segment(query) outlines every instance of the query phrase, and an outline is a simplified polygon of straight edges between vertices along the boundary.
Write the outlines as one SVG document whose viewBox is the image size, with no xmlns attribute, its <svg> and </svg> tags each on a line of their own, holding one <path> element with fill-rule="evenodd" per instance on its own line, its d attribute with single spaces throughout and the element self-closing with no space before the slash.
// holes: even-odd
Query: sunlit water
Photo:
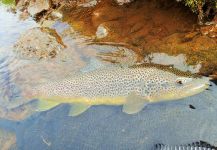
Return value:
<svg viewBox="0 0 217 150">
<path fill-rule="evenodd" d="M 81 35 L 75 31 L 66 23 L 59 21 L 52 23 L 52 28 L 55 29 L 62 38 L 67 47 L 62 53 L 55 58 L 48 60 L 44 59 L 40 60 L 18 57 L 14 51 L 13 46 L 21 34 L 31 28 L 40 26 L 30 18 L 24 21 L 19 21 L 19 13 L 15 14 L 8 12 L 6 8 L 0 5 L 0 77 L 1 81 L 0 118 L 0 127 L 3 131 L 0 134 L 0 144 L 5 145 L 6 140 L 9 144 L 9 149 L 31 150 L 46 149 L 58 150 L 63 149 L 143 149 L 151 149 L 155 143 L 178 144 L 183 144 L 203 140 L 217 146 L 217 114 L 216 87 L 214 83 L 210 90 L 189 98 L 184 101 L 161 103 L 150 105 L 143 111 L 135 115 L 127 115 L 121 112 L 121 107 L 113 106 L 95 106 L 83 114 L 77 117 L 67 117 L 69 105 L 62 105 L 46 112 L 38 113 L 32 111 L 33 109 L 35 100 L 28 100 L 20 98 L 21 87 L 25 86 L 29 88 L 39 83 L 61 79 L 71 74 L 78 72 L 87 65 L 93 59 L 100 58 L 102 64 L 107 65 L 115 65 L 108 62 L 117 63 L 123 65 L 132 65 L 137 61 L 136 56 L 132 51 L 123 47 L 113 46 L 87 45 L 90 39 Z M 162 53 L 154 53 L 144 58 L 143 62 L 149 62 L 167 65 L 173 65 L 180 70 L 196 72 L 201 68 L 200 64 L 193 66 L 187 66 L 184 55 L 172 56 Z M 191 109 L 188 105 L 193 105 L 196 109 Z M 92 68 L 85 67 L 87 70 Z"/>
</svg>

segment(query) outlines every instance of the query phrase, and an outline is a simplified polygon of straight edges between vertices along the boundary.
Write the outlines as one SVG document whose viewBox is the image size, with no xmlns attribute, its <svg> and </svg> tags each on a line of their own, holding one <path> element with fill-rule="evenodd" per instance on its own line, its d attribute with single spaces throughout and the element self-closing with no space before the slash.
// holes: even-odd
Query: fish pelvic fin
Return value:
<svg viewBox="0 0 217 150">
<path fill-rule="evenodd" d="M 87 110 L 87 109 L 91 107 L 91 106 L 86 104 L 80 103 L 74 103 L 69 105 L 71 106 L 68 114 L 68 115 L 74 117 L 72 116 L 77 116 L 81 114 Z"/>
<path fill-rule="evenodd" d="M 131 93 L 126 99 L 126 101 L 124 105 L 123 106 L 122 111 L 128 114 L 134 114 L 139 112 L 147 105 L 149 101 L 144 98 L 140 96 L 136 95 L 136 93 Z"/>
<path fill-rule="evenodd" d="M 61 103 L 49 101 L 43 100 L 38 100 L 36 108 L 36 111 L 46 111 L 50 109 L 55 107 Z"/>
</svg>

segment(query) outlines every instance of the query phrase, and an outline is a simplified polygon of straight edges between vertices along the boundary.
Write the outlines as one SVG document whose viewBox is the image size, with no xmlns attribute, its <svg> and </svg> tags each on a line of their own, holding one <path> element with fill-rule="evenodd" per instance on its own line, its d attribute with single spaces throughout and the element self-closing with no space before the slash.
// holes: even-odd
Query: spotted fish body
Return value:
<svg viewBox="0 0 217 150">
<path fill-rule="evenodd" d="M 50 103 L 55 103 L 54 106 L 61 103 L 81 104 L 82 105 L 81 109 L 83 109 L 81 112 L 85 111 L 89 106 L 94 105 L 123 105 L 123 111 L 130 114 L 135 113 L 139 111 L 144 107 L 147 102 L 155 102 L 164 100 L 168 100 L 177 99 L 193 95 L 198 93 L 206 89 L 209 83 L 208 79 L 180 76 L 168 71 L 164 71 L 159 69 L 155 67 L 133 67 L 129 68 L 118 68 L 100 69 L 86 73 L 75 75 L 70 77 L 63 80 L 47 83 L 34 88 L 32 92 L 34 97 Z"/>
</svg>

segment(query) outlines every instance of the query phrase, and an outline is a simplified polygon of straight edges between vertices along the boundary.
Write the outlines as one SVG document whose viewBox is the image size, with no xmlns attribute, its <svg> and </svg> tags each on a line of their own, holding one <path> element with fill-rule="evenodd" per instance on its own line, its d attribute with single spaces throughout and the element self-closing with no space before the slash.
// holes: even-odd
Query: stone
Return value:
<svg viewBox="0 0 217 150">
<path fill-rule="evenodd" d="M 50 6 L 50 1 L 48 0 L 30 0 L 30 2 L 28 8 L 28 12 L 31 13 L 29 14 L 33 16 L 37 14 L 38 13 L 42 12 L 43 10 L 47 10 L 49 9 L 51 5 Z"/>
<path fill-rule="evenodd" d="M 133 1 L 134 0 L 116 0 L 116 1 L 118 5 L 122 5 L 127 4 Z"/>
<path fill-rule="evenodd" d="M 99 25 L 96 32 L 96 36 L 98 39 L 105 38 L 108 34 L 108 30 L 106 29 L 107 28 L 102 25 L 102 24 L 100 25 Z"/>
<path fill-rule="evenodd" d="M 32 16 L 34 16 L 39 13 L 45 10 L 47 10 L 51 7 L 51 3 L 50 0 L 20 0 L 17 4 L 16 6 L 18 10 L 25 11 L 26 11 Z"/>
<path fill-rule="evenodd" d="M 15 50 L 16 53 L 20 56 L 27 58 L 35 58 L 40 59 L 55 58 L 57 55 L 59 53 L 66 47 L 62 41 L 60 36 L 57 34 L 55 30 L 45 27 L 43 28 L 37 27 L 26 31 L 25 34 L 24 32 L 14 46 Z"/>
</svg>

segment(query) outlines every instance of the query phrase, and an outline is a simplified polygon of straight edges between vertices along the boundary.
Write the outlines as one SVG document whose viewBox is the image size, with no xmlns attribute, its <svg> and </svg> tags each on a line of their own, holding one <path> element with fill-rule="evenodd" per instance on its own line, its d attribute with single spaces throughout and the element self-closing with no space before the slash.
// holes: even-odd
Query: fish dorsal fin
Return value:
<svg viewBox="0 0 217 150">
<path fill-rule="evenodd" d="M 132 114 L 137 113 L 143 109 L 148 103 L 148 102 L 149 101 L 144 98 L 135 94 L 136 93 L 132 93 L 126 98 L 126 102 L 123 106 L 123 110 L 122 108 L 123 112 L 124 112 L 128 114 Z"/>
<path fill-rule="evenodd" d="M 69 111 L 69 114 L 67 115 L 72 116 L 77 116 L 86 111 L 86 110 L 91 106 L 86 104 L 80 103 L 73 103 L 75 104 L 71 104 L 70 103 L 71 107 Z"/>
<path fill-rule="evenodd" d="M 37 106 L 36 111 L 45 111 L 50 109 L 60 104 L 61 103 L 49 101 L 43 100 L 38 100 L 37 104 L 36 108 Z"/>
</svg>

